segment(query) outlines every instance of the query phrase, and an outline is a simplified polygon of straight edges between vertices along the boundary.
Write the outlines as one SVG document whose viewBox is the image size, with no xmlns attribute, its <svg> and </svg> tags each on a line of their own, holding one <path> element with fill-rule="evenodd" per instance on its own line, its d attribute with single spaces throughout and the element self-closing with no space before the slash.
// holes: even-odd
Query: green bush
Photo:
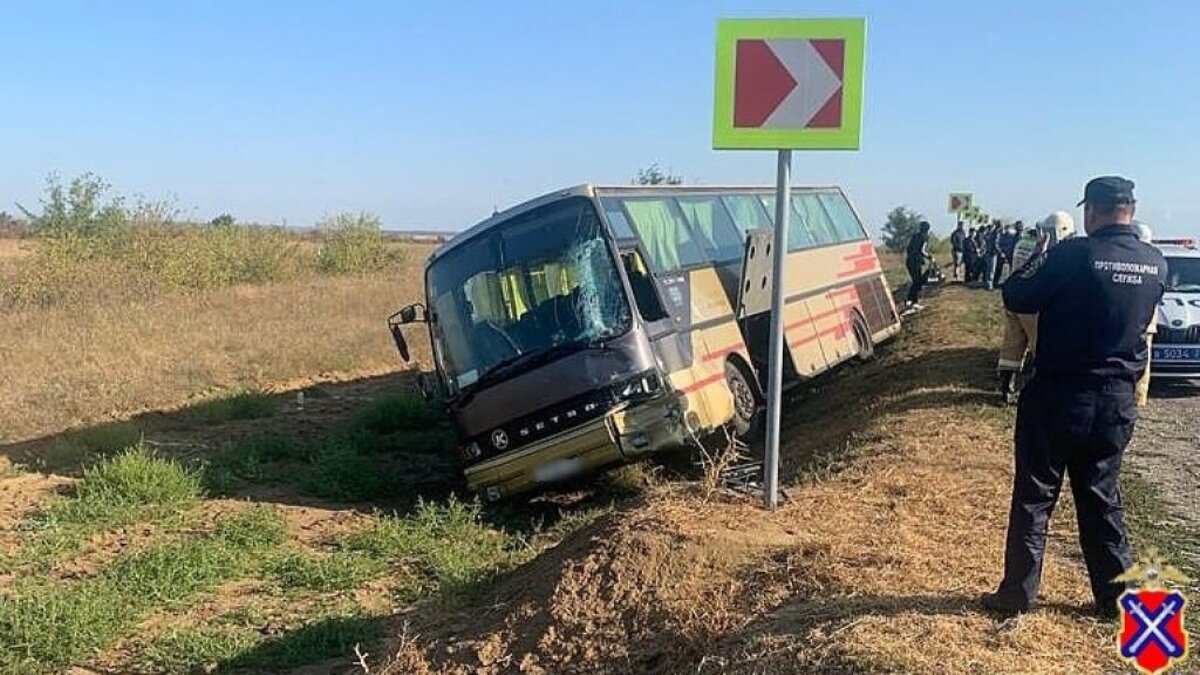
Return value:
<svg viewBox="0 0 1200 675">
<path fill-rule="evenodd" d="M 381 222 L 377 217 L 364 213 L 355 214 L 343 213 L 318 223 L 318 230 L 324 240 L 317 255 L 317 267 L 325 273 L 342 274 L 383 270 L 395 261 L 395 256 L 389 250 L 383 238 Z"/>
</svg>

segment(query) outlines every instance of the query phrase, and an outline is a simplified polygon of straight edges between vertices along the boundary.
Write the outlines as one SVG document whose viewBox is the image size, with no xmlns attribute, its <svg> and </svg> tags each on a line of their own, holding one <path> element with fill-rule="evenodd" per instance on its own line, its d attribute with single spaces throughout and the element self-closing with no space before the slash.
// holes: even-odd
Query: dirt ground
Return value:
<svg viewBox="0 0 1200 675">
<path fill-rule="evenodd" d="M 1159 489 L 1163 501 L 1172 515 L 1187 521 L 1194 527 L 1200 527 L 1200 386 L 1193 382 L 1165 385 L 1155 385 L 1150 403 L 1140 416 L 1135 437 L 1127 456 L 1128 465 Z"/>
</svg>

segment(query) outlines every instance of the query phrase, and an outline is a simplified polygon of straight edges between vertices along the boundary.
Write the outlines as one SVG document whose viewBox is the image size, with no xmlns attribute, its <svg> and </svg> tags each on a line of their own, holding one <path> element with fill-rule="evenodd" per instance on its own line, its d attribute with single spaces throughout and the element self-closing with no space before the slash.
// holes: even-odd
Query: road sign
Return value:
<svg viewBox="0 0 1200 675">
<path fill-rule="evenodd" d="M 948 211 L 951 213 L 962 214 L 969 211 L 972 207 L 973 197 L 972 193 L 949 193 Z"/>
<path fill-rule="evenodd" d="M 767 392 L 767 434 L 764 461 L 764 501 L 769 509 L 777 507 L 778 494 L 779 444 L 784 350 L 785 267 L 791 199 L 791 149 L 858 149 L 862 114 L 865 19 L 722 20 L 718 22 L 713 140 L 716 149 L 778 149 L 772 265 L 772 280 Z"/>
<path fill-rule="evenodd" d="M 864 76 L 865 18 L 844 19 L 739 19 L 718 21 L 713 146 L 718 149 L 859 149 Z"/>
</svg>

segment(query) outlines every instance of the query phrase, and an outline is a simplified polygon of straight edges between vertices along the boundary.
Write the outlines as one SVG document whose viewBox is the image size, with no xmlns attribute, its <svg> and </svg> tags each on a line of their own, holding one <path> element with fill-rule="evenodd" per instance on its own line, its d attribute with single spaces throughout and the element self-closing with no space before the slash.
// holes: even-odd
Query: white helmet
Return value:
<svg viewBox="0 0 1200 675">
<path fill-rule="evenodd" d="M 1076 232 L 1075 224 L 1071 215 L 1064 211 L 1056 211 L 1048 216 L 1037 224 L 1037 228 L 1049 236 L 1051 243 L 1057 243 L 1074 236 Z"/>
<path fill-rule="evenodd" d="M 1139 221 L 1134 221 L 1134 228 L 1138 236 L 1139 240 L 1145 243 L 1152 243 L 1152 232 L 1149 226 Z"/>
</svg>

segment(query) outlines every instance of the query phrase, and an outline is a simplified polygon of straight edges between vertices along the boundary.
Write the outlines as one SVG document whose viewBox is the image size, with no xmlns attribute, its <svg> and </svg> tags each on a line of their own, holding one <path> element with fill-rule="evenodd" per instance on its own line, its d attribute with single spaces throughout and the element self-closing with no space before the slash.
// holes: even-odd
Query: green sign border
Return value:
<svg viewBox="0 0 1200 675">
<path fill-rule="evenodd" d="M 830 18 L 826 19 L 722 19 L 717 24 L 713 141 L 713 149 L 782 149 L 859 150 L 862 121 L 866 28 L 866 18 Z M 775 38 L 809 39 L 814 38 L 838 38 L 846 41 L 843 84 L 843 126 L 836 129 L 748 129 L 733 127 L 734 84 L 736 41 L 744 39 L 771 39 Z"/>
</svg>

